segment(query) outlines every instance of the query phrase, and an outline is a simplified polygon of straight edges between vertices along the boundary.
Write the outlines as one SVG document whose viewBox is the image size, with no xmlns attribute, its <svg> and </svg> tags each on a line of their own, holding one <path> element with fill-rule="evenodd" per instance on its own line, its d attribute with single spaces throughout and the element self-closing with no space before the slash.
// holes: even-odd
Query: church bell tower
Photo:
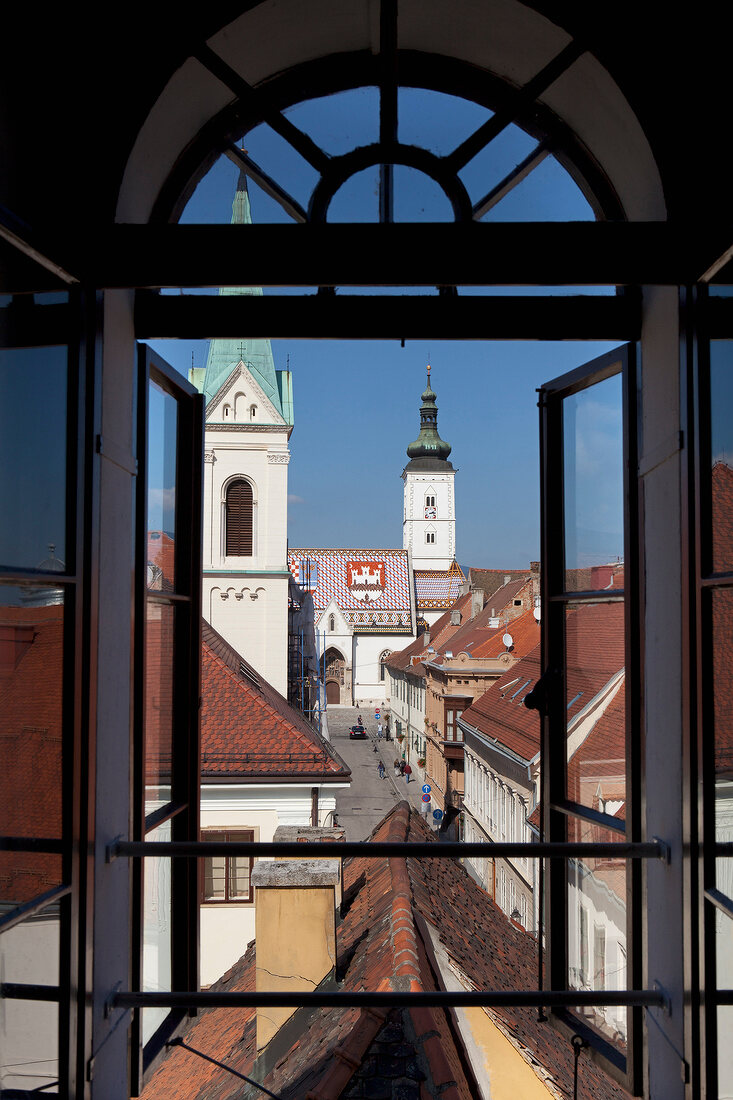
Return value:
<svg viewBox="0 0 733 1100">
<path fill-rule="evenodd" d="M 430 384 L 431 366 L 427 365 L 427 386 L 421 397 L 419 437 L 407 447 L 408 463 L 403 470 L 404 494 L 403 548 L 411 550 L 413 569 L 418 570 L 448 570 L 455 559 L 455 496 L 454 487 L 455 471 L 448 458 L 453 448 L 438 435 L 436 395 Z"/>
</svg>

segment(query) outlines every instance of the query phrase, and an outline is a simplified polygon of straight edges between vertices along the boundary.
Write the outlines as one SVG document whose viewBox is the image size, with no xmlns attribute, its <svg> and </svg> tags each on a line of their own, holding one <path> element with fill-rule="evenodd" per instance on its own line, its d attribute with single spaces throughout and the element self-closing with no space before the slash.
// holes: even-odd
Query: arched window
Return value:
<svg viewBox="0 0 733 1100">
<path fill-rule="evenodd" d="M 427 531 L 425 538 L 426 543 L 431 544 L 435 543 L 435 531 Z"/>
<path fill-rule="evenodd" d="M 335 615 L 330 613 L 329 620 L 329 631 L 334 633 L 335 627 Z"/>
<path fill-rule="evenodd" d="M 255 403 L 250 406 L 250 420 L 255 420 L 257 407 Z"/>
<path fill-rule="evenodd" d="M 231 481 L 226 492 L 225 521 L 225 555 L 230 556 L 253 556 L 253 524 L 253 492 L 249 482 L 242 478 Z"/>
<path fill-rule="evenodd" d="M 382 683 L 385 679 L 385 668 L 386 662 L 390 655 L 392 651 L 386 650 L 381 653 L 379 660 L 380 666 L 380 680 Z"/>
</svg>

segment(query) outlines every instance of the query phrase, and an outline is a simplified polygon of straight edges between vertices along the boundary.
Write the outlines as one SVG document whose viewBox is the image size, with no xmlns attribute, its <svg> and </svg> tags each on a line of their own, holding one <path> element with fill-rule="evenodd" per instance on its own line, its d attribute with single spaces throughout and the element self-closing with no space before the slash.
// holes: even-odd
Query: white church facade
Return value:
<svg viewBox="0 0 733 1100">
<path fill-rule="evenodd" d="M 287 517 L 288 442 L 293 429 L 292 377 L 288 370 L 276 370 L 269 339 L 241 340 L 214 339 L 210 345 L 206 367 L 191 370 L 191 381 L 206 397 L 203 521 L 203 583 L 202 606 L 204 618 L 274 687 L 287 698 L 288 614 Z M 232 223 L 247 224 L 251 221 L 245 175 L 241 173 L 234 201 Z M 262 294 L 261 288 L 228 288 L 222 294 Z"/>
</svg>

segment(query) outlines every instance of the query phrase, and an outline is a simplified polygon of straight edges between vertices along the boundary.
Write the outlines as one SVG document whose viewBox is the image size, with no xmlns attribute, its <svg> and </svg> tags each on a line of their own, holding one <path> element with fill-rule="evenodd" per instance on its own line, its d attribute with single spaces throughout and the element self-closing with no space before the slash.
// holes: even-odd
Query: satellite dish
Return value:
<svg viewBox="0 0 733 1100">
<path fill-rule="evenodd" d="M 540 606 L 535 606 L 533 610 L 534 618 L 538 623 L 541 619 L 541 610 Z"/>
<path fill-rule="evenodd" d="M 505 633 L 502 640 L 504 645 L 505 645 L 506 649 L 510 649 L 513 645 L 513 638 L 511 634 Z"/>
</svg>

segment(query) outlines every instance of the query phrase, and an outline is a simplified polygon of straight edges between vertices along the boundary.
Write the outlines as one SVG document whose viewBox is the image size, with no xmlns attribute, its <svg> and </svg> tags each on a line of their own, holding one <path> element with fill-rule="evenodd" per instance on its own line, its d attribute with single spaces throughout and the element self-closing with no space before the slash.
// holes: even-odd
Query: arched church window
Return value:
<svg viewBox="0 0 733 1100">
<path fill-rule="evenodd" d="M 256 404 L 252 404 L 250 407 L 250 420 L 254 420 L 256 416 L 256 412 L 257 408 Z"/>
<path fill-rule="evenodd" d="M 227 556 L 253 556 L 254 525 L 253 520 L 254 506 L 252 486 L 245 479 L 241 478 L 231 482 L 226 491 L 225 524 L 225 552 Z"/>
<path fill-rule="evenodd" d="M 223 408 L 223 412 L 224 418 L 229 418 L 231 413 L 231 409 L 229 405 L 225 404 Z"/>
<path fill-rule="evenodd" d="M 335 615 L 330 613 L 329 620 L 329 631 L 334 633 L 335 627 Z"/>
<path fill-rule="evenodd" d="M 435 532 L 431 531 L 426 532 L 425 540 L 427 544 L 435 544 Z"/>
<path fill-rule="evenodd" d="M 384 683 L 385 677 L 385 668 L 387 659 L 391 656 L 391 650 L 386 650 L 381 653 L 379 660 L 380 668 L 380 681 Z"/>
</svg>

